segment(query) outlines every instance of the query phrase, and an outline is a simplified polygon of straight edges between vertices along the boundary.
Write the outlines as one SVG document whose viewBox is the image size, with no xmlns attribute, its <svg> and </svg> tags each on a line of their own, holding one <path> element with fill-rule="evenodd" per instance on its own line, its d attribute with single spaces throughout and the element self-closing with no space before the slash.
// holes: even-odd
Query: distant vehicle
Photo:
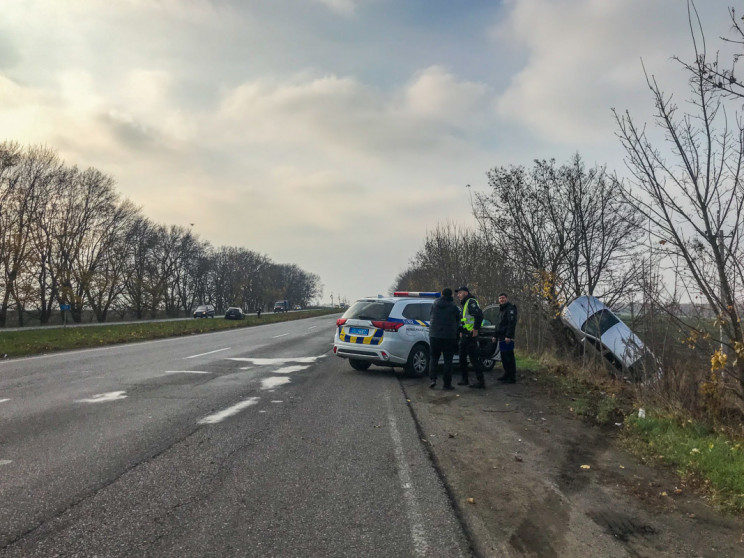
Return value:
<svg viewBox="0 0 744 558">
<path fill-rule="evenodd" d="M 224 315 L 225 319 L 244 319 L 245 315 L 241 308 L 235 307 L 229 307 Z"/>
<path fill-rule="evenodd" d="M 295 305 L 294 308 L 294 310 L 302 310 L 302 307 L 299 305 Z"/>
<path fill-rule="evenodd" d="M 275 302 L 273 311 L 276 313 L 279 312 L 286 312 L 290 309 L 290 305 L 288 300 L 279 300 Z"/>
<path fill-rule="evenodd" d="M 650 352 L 628 326 L 617 317 L 605 304 L 595 297 L 591 296 L 583 296 L 576 299 L 566 306 L 562 312 L 561 319 L 578 337 L 578 341 L 582 343 L 589 342 L 618 370 L 629 373 L 632 378 L 637 380 L 646 375 L 643 367 L 650 365 L 658 370 L 658 365 Z"/>
<path fill-rule="evenodd" d="M 428 374 L 430 355 L 429 333 L 431 309 L 434 299 L 439 296 L 439 292 L 396 292 L 393 297 L 371 297 L 358 300 L 336 321 L 337 329 L 334 340 L 334 353 L 338 356 L 349 360 L 351 367 L 359 371 L 367 370 L 371 365 L 403 367 L 409 375 L 422 376 Z M 498 344 L 490 341 L 496 326 L 489 327 L 484 324 L 479 335 L 479 344 L 481 348 L 481 361 L 485 370 L 491 370 L 498 359 Z M 453 363 L 459 363 L 458 354 L 454 355 Z"/>
<path fill-rule="evenodd" d="M 193 318 L 209 318 L 207 317 L 215 318 L 215 309 L 213 305 L 199 305 L 193 313 Z"/>
</svg>

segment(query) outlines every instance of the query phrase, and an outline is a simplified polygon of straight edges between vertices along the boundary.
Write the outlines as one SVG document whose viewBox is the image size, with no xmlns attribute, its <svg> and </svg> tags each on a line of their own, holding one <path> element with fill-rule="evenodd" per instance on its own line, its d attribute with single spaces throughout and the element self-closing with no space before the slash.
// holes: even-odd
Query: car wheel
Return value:
<svg viewBox="0 0 744 558">
<path fill-rule="evenodd" d="M 370 362 L 360 360 L 350 359 L 349 362 L 352 368 L 359 371 L 364 371 L 370 368 L 371 364 Z"/>
<path fill-rule="evenodd" d="M 424 344 L 417 344 L 412 350 L 405 368 L 405 372 L 410 376 L 415 377 L 422 377 L 428 375 L 429 371 L 429 350 Z"/>
<path fill-rule="evenodd" d="M 483 370 L 486 371 L 490 371 L 494 369 L 496 362 L 496 360 L 492 358 L 482 358 L 481 361 L 481 365 Z"/>
</svg>

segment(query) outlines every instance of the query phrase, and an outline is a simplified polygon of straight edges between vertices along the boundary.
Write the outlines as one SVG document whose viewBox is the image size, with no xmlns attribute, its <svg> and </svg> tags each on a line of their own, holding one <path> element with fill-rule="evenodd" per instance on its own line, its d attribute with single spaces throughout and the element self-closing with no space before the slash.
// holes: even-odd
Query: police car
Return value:
<svg viewBox="0 0 744 558">
<path fill-rule="evenodd" d="M 420 376 L 428 374 L 430 357 L 429 332 L 431 308 L 434 299 L 441 295 L 437 292 L 395 292 L 393 297 L 370 297 L 357 300 L 337 321 L 333 352 L 339 357 L 347 359 L 354 369 L 362 371 L 368 369 L 372 364 L 384 366 L 403 367 L 408 374 Z M 481 331 L 482 363 L 485 370 L 492 370 L 498 357 L 498 344 L 490 343 L 493 327 L 485 321 Z M 454 355 L 454 363 L 458 363 L 458 356 Z"/>
</svg>

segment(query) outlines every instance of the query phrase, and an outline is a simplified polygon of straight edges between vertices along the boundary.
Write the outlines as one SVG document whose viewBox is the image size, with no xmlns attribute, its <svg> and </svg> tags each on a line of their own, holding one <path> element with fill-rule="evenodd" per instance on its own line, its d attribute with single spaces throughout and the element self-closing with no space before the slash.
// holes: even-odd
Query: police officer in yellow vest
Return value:
<svg viewBox="0 0 744 558">
<path fill-rule="evenodd" d="M 463 286 L 457 289 L 457 295 L 462 305 L 462 323 L 459 356 L 461 376 L 461 380 L 457 385 L 468 385 L 468 356 L 475 371 L 477 382 L 469 387 L 480 389 L 485 389 L 484 375 L 479 355 L 478 334 L 483 318 L 482 312 L 476 299 L 471 295 L 467 286 Z"/>
</svg>

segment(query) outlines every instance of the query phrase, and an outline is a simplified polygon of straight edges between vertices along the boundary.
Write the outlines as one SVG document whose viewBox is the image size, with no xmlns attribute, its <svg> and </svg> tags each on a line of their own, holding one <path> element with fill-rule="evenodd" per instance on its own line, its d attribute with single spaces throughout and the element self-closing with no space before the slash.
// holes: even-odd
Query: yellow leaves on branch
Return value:
<svg viewBox="0 0 744 558">
<path fill-rule="evenodd" d="M 721 348 L 718 348 L 711 357 L 711 371 L 715 372 L 719 370 L 723 370 L 726 366 L 728 358 L 728 355 L 725 354 Z"/>
</svg>

